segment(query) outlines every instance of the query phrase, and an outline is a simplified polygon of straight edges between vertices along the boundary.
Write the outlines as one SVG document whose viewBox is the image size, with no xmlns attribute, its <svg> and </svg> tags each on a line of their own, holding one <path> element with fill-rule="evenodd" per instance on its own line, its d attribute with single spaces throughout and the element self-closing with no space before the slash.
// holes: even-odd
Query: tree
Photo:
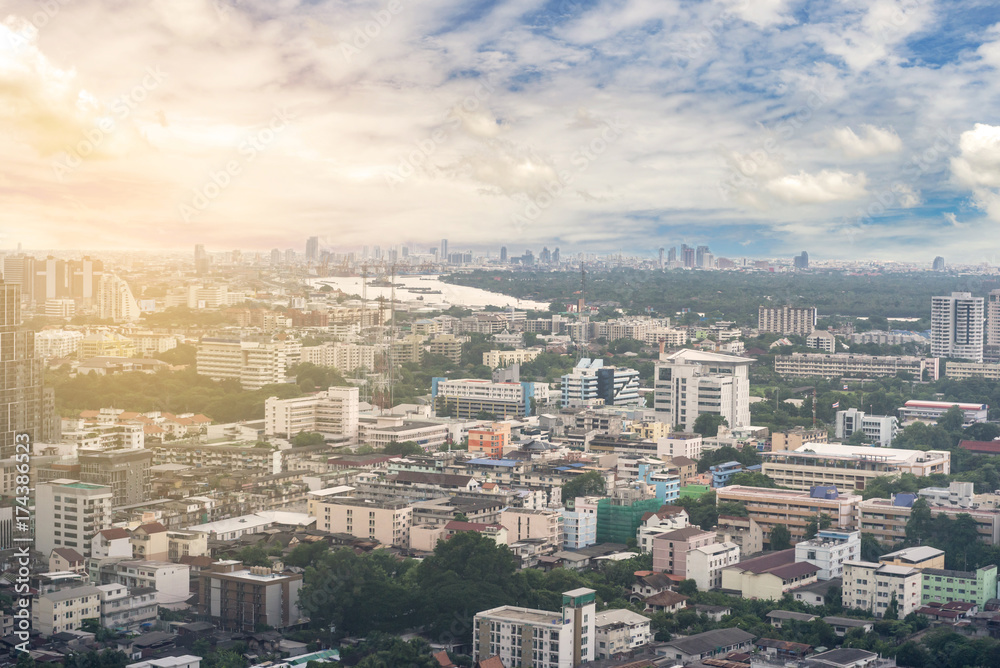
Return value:
<svg viewBox="0 0 1000 668">
<path fill-rule="evenodd" d="M 292 446 L 297 447 L 303 447 L 325 443 L 325 438 L 322 434 L 315 432 L 300 432 L 291 439 Z"/>
<path fill-rule="evenodd" d="M 947 409 L 943 415 L 937 421 L 937 426 L 941 427 L 947 432 L 952 433 L 961 432 L 965 419 L 964 411 L 957 405 L 953 405 Z"/>
<path fill-rule="evenodd" d="M 883 619 L 890 620 L 898 620 L 899 606 L 895 590 L 891 594 L 890 600 L 886 611 L 883 616 Z"/>
<path fill-rule="evenodd" d="M 424 450 L 417 444 L 411 441 L 404 441 L 402 442 L 392 442 L 387 444 L 383 449 L 383 453 L 388 455 L 405 456 L 424 454 Z"/>
<path fill-rule="evenodd" d="M 562 487 L 562 498 L 567 507 L 578 497 L 587 496 L 603 496 L 606 492 L 606 482 L 602 474 L 596 471 L 591 471 L 575 477 L 565 483 Z"/>
<path fill-rule="evenodd" d="M 865 561 L 877 562 L 879 558 L 885 551 L 872 533 L 862 533 L 861 537 L 860 558 Z"/>
<path fill-rule="evenodd" d="M 832 519 L 825 513 L 823 513 L 810 519 L 806 526 L 805 533 L 805 539 L 808 540 L 813 538 L 817 535 L 818 531 L 827 529 L 832 523 Z"/>
<path fill-rule="evenodd" d="M 914 501 L 909 519 L 907 521 L 905 529 L 905 534 L 907 542 L 918 545 L 926 541 L 931 535 L 932 516 L 927 500 L 921 497 Z"/>
<path fill-rule="evenodd" d="M 763 473 L 755 472 L 741 472 L 733 475 L 730 479 L 730 484 L 735 485 L 739 485 L 752 487 L 775 488 L 779 487 L 773 479 Z"/>
<path fill-rule="evenodd" d="M 722 415 L 714 413 L 701 413 L 694 422 L 693 431 L 705 437 L 716 437 L 720 426 L 728 426 L 728 422 Z"/>
<path fill-rule="evenodd" d="M 770 531 L 770 549 L 776 551 L 789 549 L 791 545 L 791 536 L 789 530 L 783 525 L 777 525 Z"/>
<path fill-rule="evenodd" d="M 698 592 L 697 584 L 695 580 L 691 579 L 686 579 L 677 584 L 677 593 L 687 596 L 692 596 Z"/>
</svg>

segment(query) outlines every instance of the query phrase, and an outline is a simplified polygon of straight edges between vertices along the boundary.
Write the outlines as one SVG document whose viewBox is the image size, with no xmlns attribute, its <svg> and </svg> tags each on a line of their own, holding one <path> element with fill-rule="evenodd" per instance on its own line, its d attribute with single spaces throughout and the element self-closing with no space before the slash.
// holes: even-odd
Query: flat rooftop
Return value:
<svg viewBox="0 0 1000 668">
<path fill-rule="evenodd" d="M 539 626 L 546 626 L 556 629 L 562 629 L 562 613 L 509 606 L 504 606 L 480 613 L 476 616 L 487 617 L 491 619 L 507 621 L 523 624 L 529 624 Z"/>
</svg>

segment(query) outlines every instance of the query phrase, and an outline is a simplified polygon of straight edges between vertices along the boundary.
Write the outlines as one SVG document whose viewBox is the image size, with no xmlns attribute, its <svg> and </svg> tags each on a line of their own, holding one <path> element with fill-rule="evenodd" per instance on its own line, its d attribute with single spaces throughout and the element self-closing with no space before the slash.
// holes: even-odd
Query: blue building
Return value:
<svg viewBox="0 0 1000 668">
<path fill-rule="evenodd" d="M 668 473 L 648 464 L 638 464 L 638 478 L 655 489 L 656 498 L 662 501 L 666 504 L 672 504 L 676 502 L 679 497 L 680 479 L 678 475 Z"/>
<path fill-rule="evenodd" d="M 709 467 L 709 471 L 712 475 L 712 488 L 718 488 L 728 486 L 732 477 L 736 474 L 746 472 L 748 473 L 759 472 L 763 469 L 760 465 L 753 465 L 745 468 L 739 461 L 730 461 L 722 464 Z"/>
<path fill-rule="evenodd" d="M 603 360 L 585 358 L 580 360 L 571 372 L 562 376 L 562 407 L 594 404 L 599 400 L 605 405 L 641 405 L 639 393 L 639 372 L 625 367 L 604 366 Z"/>
</svg>

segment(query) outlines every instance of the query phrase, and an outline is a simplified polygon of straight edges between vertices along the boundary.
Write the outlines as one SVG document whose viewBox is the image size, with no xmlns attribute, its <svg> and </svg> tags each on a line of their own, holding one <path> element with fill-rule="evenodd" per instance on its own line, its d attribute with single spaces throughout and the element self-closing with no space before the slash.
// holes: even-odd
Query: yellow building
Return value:
<svg viewBox="0 0 1000 668">
<path fill-rule="evenodd" d="M 903 549 L 883 555 L 878 559 L 881 564 L 912 567 L 917 569 L 932 568 L 945 569 L 945 551 L 928 546 L 918 546 Z"/>
<path fill-rule="evenodd" d="M 747 509 L 749 517 L 758 523 L 763 531 L 765 542 L 769 542 L 771 532 L 775 526 L 782 525 L 788 529 L 794 542 L 804 538 L 807 523 L 824 513 L 832 519 L 831 527 L 838 529 L 853 529 L 855 525 L 856 508 L 863 498 L 856 494 L 828 493 L 814 496 L 808 491 L 784 490 L 731 485 L 716 490 L 717 503 L 730 502 L 741 504 Z"/>
<path fill-rule="evenodd" d="M 119 334 L 111 332 L 98 332 L 84 337 L 80 342 L 79 351 L 80 359 L 85 360 L 97 357 L 134 357 L 136 353 L 136 348 L 132 340 Z"/>
<path fill-rule="evenodd" d="M 316 530 L 332 533 L 345 533 L 363 539 L 374 539 L 385 545 L 407 548 L 410 546 L 410 531 L 412 524 L 412 507 L 406 501 L 373 501 L 368 499 L 353 497 L 336 497 L 319 500 L 309 499 L 309 513 L 317 518 Z"/>
</svg>

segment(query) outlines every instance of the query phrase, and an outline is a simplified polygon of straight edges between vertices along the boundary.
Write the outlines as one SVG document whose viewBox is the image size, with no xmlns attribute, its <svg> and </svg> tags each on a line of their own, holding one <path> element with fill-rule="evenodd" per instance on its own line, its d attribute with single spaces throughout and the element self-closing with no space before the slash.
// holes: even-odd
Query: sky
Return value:
<svg viewBox="0 0 1000 668">
<path fill-rule="evenodd" d="M 539 248 L 654 254 L 659 246 L 708 244 L 717 256 L 773 256 L 807 251 L 817 259 L 884 258 L 910 261 L 997 262 L 1000 252 L 1000 7 L 986 0 L 712 0 L 374 0 L 7 0 L 0 12 L 0 248 L 158 250 L 205 245 L 208 250 L 302 248 L 309 235 L 331 250 L 409 243 L 420 252 L 448 237 L 451 249 Z"/>
</svg>

